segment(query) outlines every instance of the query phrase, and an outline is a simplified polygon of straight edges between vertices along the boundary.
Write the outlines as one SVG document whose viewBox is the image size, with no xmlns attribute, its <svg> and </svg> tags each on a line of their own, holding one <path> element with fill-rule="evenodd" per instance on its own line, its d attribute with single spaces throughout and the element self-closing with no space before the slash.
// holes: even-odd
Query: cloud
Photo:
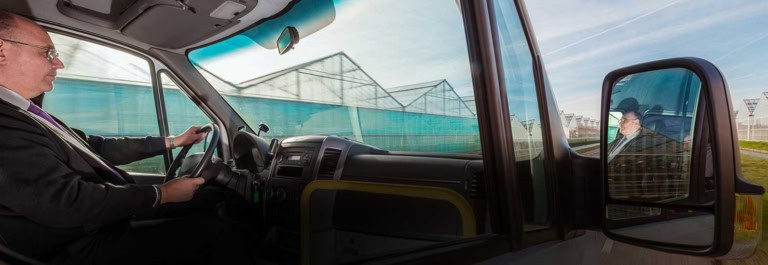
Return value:
<svg viewBox="0 0 768 265">
<path fill-rule="evenodd" d="M 628 20 L 621 23 L 617 25 L 604 30 L 597 33 L 564 46 L 544 54 L 544 56 L 550 55 L 579 44 L 597 37 L 630 24 L 648 16 L 652 15 L 673 5 L 678 3 L 683 0 L 678 0 L 673 2 L 672 2 L 661 7 L 644 14 Z"/>
<path fill-rule="evenodd" d="M 746 43 L 726 53 L 715 59 L 713 59 L 713 62 L 717 62 L 723 59 L 752 45 L 768 37 L 768 32 L 765 32 L 767 33 L 761 35 Z"/>
<path fill-rule="evenodd" d="M 643 2 L 641 7 L 638 3 L 592 1 L 573 3 L 548 0 L 539 0 L 528 3 L 529 14 L 537 35 L 539 44 L 551 86 L 562 110 L 595 117 L 599 114 L 602 79 L 611 70 L 630 65 L 664 58 L 688 56 L 700 57 L 714 62 L 727 79 L 735 103 L 746 97 L 755 97 L 768 88 L 764 84 L 768 82 L 768 50 L 763 49 L 768 42 L 768 29 L 768 1 L 737 0 L 725 2 L 712 0 Z M 569 47 L 556 52 L 552 52 L 565 46 Z"/>
<path fill-rule="evenodd" d="M 532 22 L 536 30 L 537 38 L 540 42 L 549 43 L 564 41 L 569 42 L 614 25 L 644 14 L 670 2 L 670 0 L 654 0 L 630 2 L 608 1 L 609 2 L 584 0 L 580 1 L 538 1 L 526 1 L 527 10 L 530 16 L 534 18 Z M 537 30 L 543 28 L 547 30 Z"/>
<path fill-rule="evenodd" d="M 549 69 L 555 69 L 610 53 L 627 49 L 631 47 L 643 46 L 660 42 L 662 40 L 678 37 L 684 34 L 706 29 L 731 20 L 740 19 L 765 13 L 767 6 L 766 2 L 759 2 L 724 12 L 721 10 L 710 16 L 700 16 L 697 20 L 680 25 L 671 26 L 660 30 L 653 28 L 646 34 L 635 34 L 636 36 L 626 39 L 613 42 L 600 46 L 593 46 L 585 52 L 576 53 L 565 57 L 557 59 L 547 66 Z"/>
</svg>

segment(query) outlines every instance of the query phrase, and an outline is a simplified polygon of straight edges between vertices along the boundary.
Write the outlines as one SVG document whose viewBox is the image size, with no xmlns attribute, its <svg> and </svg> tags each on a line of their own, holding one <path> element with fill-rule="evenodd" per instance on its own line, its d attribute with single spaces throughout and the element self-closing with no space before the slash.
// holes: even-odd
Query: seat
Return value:
<svg viewBox="0 0 768 265">
<path fill-rule="evenodd" d="M 644 127 L 649 130 L 653 131 L 654 133 L 659 134 L 666 135 L 667 128 L 665 120 L 663 118 L 659 117 L 658 119 L 654 119 L 648 122 Z"/>
</svg>

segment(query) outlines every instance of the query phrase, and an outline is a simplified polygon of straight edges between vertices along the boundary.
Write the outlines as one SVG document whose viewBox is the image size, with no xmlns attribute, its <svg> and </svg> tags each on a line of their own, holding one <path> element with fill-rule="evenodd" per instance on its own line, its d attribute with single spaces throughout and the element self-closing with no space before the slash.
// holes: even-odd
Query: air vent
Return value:
<svg viewBox="0 0 768 265">
<path fill-rule="evenodd" d="M 341 153 L 341 150 L 329 148 L 326 148 L 324 152 L 321 160 L 319 169 L 317 179 L 333 179 Z"/>
<path fill-rule="evenodd" d="M 484 178 L 483 174 L 477 173 L 472 175 L 469 181 L 468 187 L 469 197 L 473 199 L 485 199 L 485 194 L 486 196 L 484 185 Z"/>
</svg>

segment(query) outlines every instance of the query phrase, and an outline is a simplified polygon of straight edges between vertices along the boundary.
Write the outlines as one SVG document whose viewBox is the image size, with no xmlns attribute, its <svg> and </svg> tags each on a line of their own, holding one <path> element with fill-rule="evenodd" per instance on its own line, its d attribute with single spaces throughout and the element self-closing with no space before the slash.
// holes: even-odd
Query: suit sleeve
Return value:
<svg viewBox="0 0 768 265">
<path fill-rule="evenodd" d="M 130 137 L 108 138 L 97 135 L 85 135 L 82 131 L 74 130 L 84 139 L 86 139 L 90 146 L 102 157 L 114 165 L 125 165 L 133 162 L 162 154 L 165 150 L 165 141 L 164 137 L 156 137 L 152 136 L 142 137 Z"/>
<path fill-rule="evenodd" d="M 61 147 L 50 138 L 48 132 L 37 126 L 31 121 L 0 115 L 0 134 L 3 138 L 0 144 L 0 203 L 14 212 L 40 224 L 52 227 L 90 227 L 103 225 L 129 216 L 139 210 L 151 207 L 156 198 L 154 188 L 150 186 L 129 184 L 119 186 L 106 183 L 96 183 L 87 181 L 68 166 L 68 159 Z"/>
</svg>

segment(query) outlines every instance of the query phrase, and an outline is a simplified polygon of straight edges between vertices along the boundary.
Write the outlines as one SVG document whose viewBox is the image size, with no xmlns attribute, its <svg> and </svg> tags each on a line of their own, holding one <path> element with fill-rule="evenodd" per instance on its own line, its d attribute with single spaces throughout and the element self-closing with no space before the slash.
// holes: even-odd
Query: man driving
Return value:
<svg viewBox="0 0 768 265">
<path fill-rule="evenodd" d="M 0 244 L 26 255 L 47 262 L 62 264 L 240 264 L 250 262 L 250 247 L 230 225 L 210 215 L 202 214 L 186 215 L 170 220 L 155 220 L 144 222 L 131 222 L 132 216 L 191 200 L 203 182 L 203 178 L 178 178 L 161 185 L 139 185 L 125 172 L 115 167 L 112 163 L 123 164 L 161 154 L 168 148 L 196 143 L 206 135 L 197 133 L 198 127 L 192 127 L 182 134 L 174 138 L 155 137 L 114 139 L 87 135 L 68 127 L 29 100 L 52 90 L 57 71 L 64 66 L 47 32 L 37 24 L 23 17 L 0 11 L 0 138 Z"/>
<path fill-rule="evenodd" d="M 636 111 L 632 110 L 628 110 L 623 113 L 619 123 L 619 130 L 621 137 L 616 139 L 609 145 L 608 152 L 608 161 L 612 161 L 617 154 L 618 154 L 631 142 L 640 134 L 641 128 L 639 117 L 640 117 Z"/>
</svg>

